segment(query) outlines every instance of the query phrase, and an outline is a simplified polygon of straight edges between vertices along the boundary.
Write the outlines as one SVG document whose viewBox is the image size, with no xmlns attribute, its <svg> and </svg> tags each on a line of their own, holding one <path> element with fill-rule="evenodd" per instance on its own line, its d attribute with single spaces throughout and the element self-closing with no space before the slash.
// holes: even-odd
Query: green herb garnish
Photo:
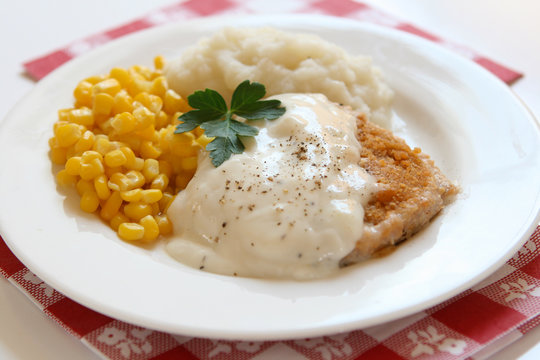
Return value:
<svg viewBox="0 0 540 360">
<path fill-rule="evenodd" d="M 271 120 L 279 118 L 285 111 L 279 100 L 260 100 L 266 93 L 264 85 L 256 82 L 251 83 L 246 79 L 235 90 L 232 96 L 230 109 L 228 109 L 225 101 L 221 95 L 214 90 L 208 89 L 201 91 L 196 91 L 188 97 L 188 104 L 195 109 L 181 115 L 179 119 L 182 123 L 176 127 L 175 133 L 181 133 L 193 130 L 198 126 L 205 130 L 206 137 L 216 137 L 205 147 L 210 153 L 213 165 L 217 168 L 233 154 L 238 154 L 244 152 L 244 146 L 240 137 L 250 137 L 258 134 L 258 128 L 236 120 L 239 116 L 247 121 L 264 119 Z"/>
</svg>

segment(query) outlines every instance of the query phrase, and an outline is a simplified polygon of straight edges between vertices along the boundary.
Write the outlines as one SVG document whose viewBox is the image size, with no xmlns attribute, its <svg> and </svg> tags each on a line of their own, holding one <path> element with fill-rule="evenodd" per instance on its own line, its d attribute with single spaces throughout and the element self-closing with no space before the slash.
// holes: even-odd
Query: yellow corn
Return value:
<svg viewBox="0 0 540 360">
<path fill-rule="evenodd" d="M 82 153 L 88 150 L 92 149 L 95 139 L 95 134 L 88 130 L 86 130 L 75 144 L 74 148 L 76 152 L 81 153 Z"/>
<path fill-rule="evenodd" d="M 115 95 L 114 99 L 114 103 L 112 109 L 112 113 L 116 115 L 117 114 L 124 112 L 132 112 L 134 108 L 132 104 L 133 100 L 131 96 L 125 91 L 120 91 Z"/>
<path fill-rule="evenodd" d="M 141 200 L 143 203 L 150 204 L 158 202 L 162 197 L 163 195 L 161 190 L 157 189 L 144 189 L 146 190 L 141 190 Z"/>
<path fill-rule="evenodd" d="M 91 82 L 82 80 L 84 81 L 79 82 L 79 83 L 75 89 L 73 94 L 75 98 L 77 104 L 83 106 L 90 106 L 92 102 L 92 89 L 93 85 Z"/>
<path fill-rule="evenodd" d="M 89 190 L 84 192 L 81 198 L 80 203 L 80 208 L 84 211 L 90 213 L 96 211 L 100 203 L 99 204 L 99 199 L 95 191 L 91 190 Z"/>
<path fill-rule="evenodd" d="M 147 108 L 155 114 L 159 113 L 163 105 L 163 100 L 158 96 L 150 94 L 147 92 L 141 92 L 134 97 L 134 100 L 138 102 Z"/>
<path fill-rule="evenodd" d="M 112 127 L 115 129 L 118 134 L 125 134 L 133 131 L 136 127 L 136 120 L 132 113 L 124 112 L 119 114 L 115 115 L 111 122 Z"/>
<path fill-rule="evenodd" d="M 111 95 L 107 93 L 100 93 L 95 95 L 93 103 L 93 109 L 94 114 L 106 115 L 110 114 L 113 108 L 115 102 L 115 98 Z"/>
<path fill-rule="evenodd" d="M 71 110 L 68 114 L 68 121 L 74 123 L 85 126 L 85 127 L 89 127 L 93 126 L 94 123 L 94 119 L 93 115 L 92 110 L 86 107 L 82 107 L 80 108 Z"/>
<path fill-rule="evenodd" d="M 163 69 L 165 65 L 165 59 L 162 57 L 164 56 L 156 56 L 154 59 L 154 67 L 159 70 Z"/>
<path fill-rule="evenodd" d="M 207 145 L 212 141 L 214 140 L 214 137 L 210 137 L 206 136 L 204 133 L 198 137 L 196 141 L 202 148 L 206 148 L 206 144 Z"/>
<path fill-rule="evenodd" d="M 79 174 L 83 180 L 91 180 L 104 173 L 104 168 L 103 164 L 101 160 L 96 158 L 88 162 L 84 161 L 80 164 Z"/>
<path fill-rule="evenodd" d="M 152 212 L 152 208 L 150 205 L 139 202 L 130 202 L 132 203 L 127 203 L 124 207 L 124 211 L 125 215 L 132 219 L 136 221 L 138 221 L 145 216 L 150 215 Z"/>
<path fill-rule="evenodd" d="M 80 125 L 72 123 L 66 123 L 68 124 L 63 124 L 57 127 L 55 133 L 56 138 L 59 146 L 63 147 L 67 147 L 72 145 L 76 143 L 81 137 L 83 132 L 83 128 Z"/>
<path fill-rule="evenodd" d="M 117 80 L 122 86 L 127 86 L 125 85 L 129 82 L 130 78 L 129 72 L 125 69 L 123 68 L 116 67 L 112 68 L 109 74 L 111 78 L 113 78 Z"/>
<path fill-rule="evenodd" d="M 92 150 L 88 150 L 88 151 L 83 152 L 82 157 L 82 161 L 88 163 L 95 159 L 103 160 L 103 158 L 102 154 L 96 151 Z"/>
<path fill-rule="evenodd" d="M 93 94 L 106 93 L 112 96 L 116 95 L 121 89 L 121 85 L 120 85 L 119 81 L 114 78 L 110 78 L 101 81 L 95 84 L 92 89 Z"/>
<path fill-rule="evenodd" d="M 147 183 L 153 181 L 156 176 L 159 175 L 159 162 L 155 159 L 146 159 L 144 163 L 144 167 L 143 168 L 142 173 Z"/>
<path fill-rule="evenodd" d="M 74 176 L 79 175 L 80 171 L 81 163 L 81 157 L 80 157 L 75 156 L 68 159 L 65 164 L 65 169 L 67 173 Z"/>
<path fill-rule="evenodd" d="M 111 190 L 116 191 L 125 191 L 130 190 L 134 188 L 131 183 L 130 179 L 124 174 L 119 172 L 115 172 L 110 178 L 108 182 L 108 186 Z"/>
<path fill-rule="evenodd" d="M 139 188 L 130 190 L 126 191 L 121 191 L 121 196 L 124 201 L 131 202 L 138 202 L 141 200 L 142 196 L 142 191 L 144 191 Z"/>
<path fill-rule="evenodd" d="M 150 93 L 158 96 L 163 97 L 168 89 L 168 85 L 165 77 L 163 76 L 157 76 L 152 82 L 150 90 Z"/>
<path fill-rule="evenodd" d="M 127 160 L 126 155 L 119 149 L 118 149 L 107 152 L 104 157 L 105 164 L 110 167 L 118 167 L 123 165 L 126 164 Z"/>
<path fill-rule="evenodd" d="M 141 240 L 144 235 L 144 228 L 141 224 L 125 222 L 120 224 L 118 228 L 118 234 L 123 240 L 130 241 L 134 241 Z"/>
<path fill-rule="evenodd" d="M 159 205 L 161 213 L 165 213 L 172 202 L 175 196 L 172 194 L 168 192 L 164 192 L 161 199 L 159 201 Z"/>
<path fill-rule="evenodd" d="M 152 215 L 148 215 L 140 219 L 139 223 L 144 227 L 144 232 L 143 239 L 141 239 L 147 242 L 149 242 L 154 241 L 159 235 L 159 227 L 156 221 Z"/>
<path fill-rule="evenodd" d="M 79 179 L 76 184 L 76 188 L 79 195 L 82 196 L 85 192 L 89 191 L 93 191 L 94 189 L 93 183 L 89 181 L 81 179 Z"/>
<path fill-rule="evenodd" d="M 157 215 L 156 214 L 155 219 L 158 225 L 160 234 L 164 235 L 168 235 L 172 233 L 173 229 L 172 223 L 166 215 Z"/>
<path fill-rule="evenodd" d="M 106 175 L 102 174 L 94 178 L 94 187 L 97 195 L 100 200 L 105 200 L 109 198 L 111 193 L 111 192 L 108 186 L 108 180 Z"/>
<path fill-rule="evenodd" d="M 163 191 L 166 189 L 169 183 L 169 179 L 166 174 L 160 173 L 152 180 L 150 187 L 152 189 L 157 189 Z"/>
<path fill-rule="evenodd" d="M 116 231 L 118 231 L 120 226 L 122 223 L 126 223 L 130 221 L 130 219 L 120 212 L 117 213 L 117 214 L 113 216 L 109 223 L 112 229 Z"/>
<path fill-rule="evenodd" d="M 164 59 L 157 56 L 154 60 L 155 70 L 142 66 L 135 65 L 127 69 L 115 67 L 106 75 L 91 76 L 78 83 L 74 90 L 74 108 L 58 109 L 58 121 L 53 125 L 54 135 L 49 141 L 51 162 L 65 166 L 56 176 L 57 184 L 64 186 L 75 186 L 80 196 L 80 207 L 87 212 L 97 212 L 124 240 L 152 242 L 161 234 L 171 234 L 173 225 L 165 214 L 174 197 L 175 189 L 183 189 L 192 177 L 197 166 L 197 152 L 211 141 L 200 128 L 181 134 L 173 134 L 180 115 L 191 109 L 185 100 L 169 88 L 163 73 Z"/>
<path fill-rule="evenodd" d="M 197 168 L 197 164 L 198 160 L 196 156 L 191 156 L 193 157 L 186 157 L 181 159 L 180 162 L 181 167 L 185 170 L 193 170 Z"/>
<path fill-rule="evenodd" d="M 135 108 L 132 113 L 136 120 L 136 130 L 140 130 L 145 129 L 152 125 L 154 125 L 155 121 L 155 117 L 156 115 L 147 108 L 143 106 L 142 106 Z"/>
<path fill-rule="evenodd" d="M 77 176 L 72 175 L 70 174 L 64 169 L 65 170 L 60 170 L 56 175 L 56 179 L 58 184 L 62 186 L 71 186 L 77 183 Z"/>
<path fill-rule="evenodd" d="M 126 177 L 127 177 L 130 183 L 131 189 L 141 187 L 145 184 L 145 176 L 140 172 L 135 170 L 131 170 L 126 173 Z"/>
<path fill-rule="evenodd" d="M 162 151 L 155 145 L 150 141 L 143 141 L 142 143 L 141 141 L 140 151 L 142 158 L 147 159 L 151 158 L 152 159 L 157 159 L 162 153 Z"/>
<path fill-rule="evenodd" d="M 102 207 L 100 214 L 101 217 L 106 220 L 111 220 L 118 212 L 123 202 L 119 191 L 113 191 Z"/>
<path fill-rule="evenodd" d="M 58 147 L 52 147 L 49 154 L 52 162 L 56 164 L 62 165 L 66 162 L 67 154 L 67 150 L 66 148 Z"/>
</svg>

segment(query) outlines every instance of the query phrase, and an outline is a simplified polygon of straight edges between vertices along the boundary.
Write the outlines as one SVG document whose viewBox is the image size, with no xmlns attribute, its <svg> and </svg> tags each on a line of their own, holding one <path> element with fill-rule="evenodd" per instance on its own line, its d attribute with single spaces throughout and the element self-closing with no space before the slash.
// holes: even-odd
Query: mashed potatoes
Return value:
<svg viewBox="0 0 540 360">
<path fill-rule="evenodd" d="M 266 86 L 268 96 L 286 93 L 323 93 L 332 101 L 347 105 L 366 114 L 368 119 L 384 127 L 390 126 L 392 91 L 383 81 L 380 72 L 373 66 L 369 57 L 361 56 L 351 56 L 341 48 L 312 35 L 288 33 L 269 28 L 252 29 L 238 28 L 227 28 L 209 38 L 204 39 L 184 52 L 180 58 L 172 61 L 166 66 L 165 71 L 170 87 L 185 98 L 196 90 L 207 88 L 217 90 L 227 101 L 238 84 L 247 79 L 260 82 Z"/>
</svg>

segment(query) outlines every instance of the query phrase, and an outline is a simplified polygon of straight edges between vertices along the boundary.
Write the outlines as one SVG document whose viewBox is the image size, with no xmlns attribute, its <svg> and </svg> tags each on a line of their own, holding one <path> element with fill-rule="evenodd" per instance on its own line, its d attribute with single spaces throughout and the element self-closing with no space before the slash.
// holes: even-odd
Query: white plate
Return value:
<svg viewBox="0 0 540 360">
<path fill-rule="evenodd" d="M 1 171 L 0 188 L 0 232 L 11 249 L 31 270 L 62 293 L 86 306 L 113 317 L 143 326 L 179 334 L 216 338 L 261 340 L 308 337 L 346 331 L 378 324 L 419 311 L 449 298 L 484 278 L 505 262 L 529 236 L 537 223 L 540 204 L 540 139 L 538 127 L 531 115 L 503 83 L 475 64 L 426 41 L 394 31 L 347 20 L 318 16 L 280 16 L 271 17 L 211 18 L 152 29 L 113 42 L 60 68 L 38 84 L 5 119 L 0 130 Z M 383 69 L 396 92 L 395 115 L 407 122 L 398 132 L 431 155 L 446 174 L 460 183 L 463 191 L 456 202 L 446 209 L 426 229 L 388 256 L 344 270 L 337 277 L 311 282 L 269 281 L 219 276 L 184 267 L 168 258 L 161 248 L 142 249 L 120 241 L 112 231 L 95 217 L 78 211 L 78 201 L 56 187 L 47 150 L 57 109 L 70 106 L 72 91 L 78 80 L 93 74 L 106 73 L 112 66 L 149 65 L 155 55 L 175 56 L 199 38 L 229 24 L 240 26 L 269 24 L 284 29 L 315 33 L 346 48 L 352 53 L 372 54 L 375 63 Z"/>
</svg>

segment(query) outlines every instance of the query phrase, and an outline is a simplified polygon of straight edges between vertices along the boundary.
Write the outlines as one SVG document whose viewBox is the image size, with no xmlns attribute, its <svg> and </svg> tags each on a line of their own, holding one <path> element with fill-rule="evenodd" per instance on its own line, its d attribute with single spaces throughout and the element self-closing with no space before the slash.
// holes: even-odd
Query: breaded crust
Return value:
<svg viewBox="0 0 540 360">
<path fill-rule="evenodd" d="M 373 195 L 365 209 L 364 222 L 364 232 L 362 238 L 357 241 L 355 249 L 340 261 L 340 266 L 346 266 L 369 258 L 376 252 L 405 240 L 421 229 L 447 204 L 451 202 L 458 189 L 451 181 L 446 178 L 430 159 L 417 148 L 412 149 L 401 139 L 395 136 L 390 132 L 366 120 L 365 116 L 359 116 L 357 121 L 358 127 L 358 138 L 362 146 L 361 157 L 361 165 L 375 178 L 378 190 Z"/>
</svg>

